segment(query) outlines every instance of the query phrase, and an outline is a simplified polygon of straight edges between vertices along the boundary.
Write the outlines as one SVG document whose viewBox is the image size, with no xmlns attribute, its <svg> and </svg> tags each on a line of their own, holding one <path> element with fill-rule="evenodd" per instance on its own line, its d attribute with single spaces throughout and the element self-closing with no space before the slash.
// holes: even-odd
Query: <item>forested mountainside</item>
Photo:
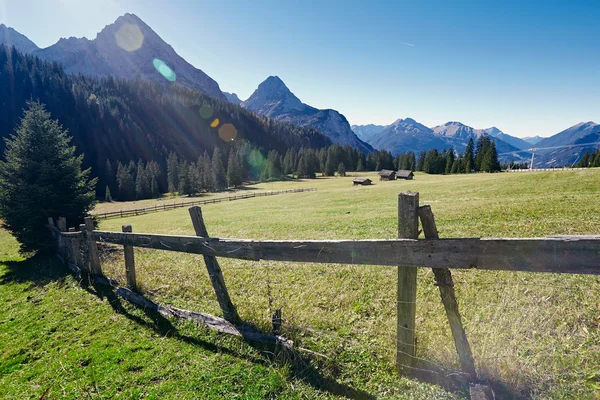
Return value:
<svg viewBox="0 0 600 400">
<path fill-rule="evenodd" d="M 46 62 L 30 55 L 23 55 L 12 47 L 0 46 L 0 136 L 5 137 L 11 134 L 19 121 L 27 101 L 33 99 L 43 102 L 52 116 L 68 129 L 79 152 L 85 153 L 84 166 L 92 168 L 94 175 L 100 178 L 98 188 L 103 188 L 107 180 L 104 172 L 106 161 L 127 163 L 132 160 L 155 161 L 162 164 L 173 150 L 181 159 L 196 160 L 206 149 L 210 154 L 217 145 L 226 151 L 233 141 L 245 140 L 267 152 L 274 149 L 283 154 L 287 149 L 304 147 L 319 148 L 331 145 L 331 140 L 311 127 L 300 127 L 259 116 L 239 106 L 178 85 L 145 81 L 127 81 L 110 77 L 102 78 L 68 75 L 59 64 Z"/>
</svg>

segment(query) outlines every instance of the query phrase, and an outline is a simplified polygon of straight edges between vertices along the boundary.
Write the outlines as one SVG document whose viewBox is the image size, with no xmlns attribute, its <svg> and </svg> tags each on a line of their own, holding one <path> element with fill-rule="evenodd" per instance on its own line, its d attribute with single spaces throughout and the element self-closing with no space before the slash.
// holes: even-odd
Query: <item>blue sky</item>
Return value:
<svg viewBox="0 0 600 400">
<path fill-rule="evenodd" d="M 259 0 L 254 1 L 150 0 L 0 0 L 0 21 L 26 35 L 40 47 L 47 47 L 62 37 L 72 36 L 94 38 L 97 32 L 126 12 L 136 13 L 183 57 L 215 79 L 224 91 L 236 92 L 244 100 L 268 75 L 278 75 L 303 102 L 319 108 L 333 108 L 343 113 L 352 124 L 388 124 L 399 118 L 410 117 L 430 127 L 453 120 L 479 128 L 496 126 L 505 132 L 518 136 L 539 135 L 548 136 L 582 121 L 600 121 L 600 1 L 448 1 L 394 1 L 387 2 Z"/>
</svg>

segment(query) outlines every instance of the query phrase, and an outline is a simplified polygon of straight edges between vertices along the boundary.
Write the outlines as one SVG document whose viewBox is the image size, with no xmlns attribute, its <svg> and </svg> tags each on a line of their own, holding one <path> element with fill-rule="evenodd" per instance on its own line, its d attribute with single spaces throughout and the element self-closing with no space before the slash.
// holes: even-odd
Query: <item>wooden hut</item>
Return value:
<svg viewBox="0 0 600 400">
<path fill-rule="evenodd" d="M 353 179 L 353 184 L 354 186 L 361 185 L 365 186 L 366 185 L 371 185 L 372 183 L 372 181 L 368 178 L 358 178 L 358 177 Z"/>
<path fill-rule="evenodd" d="M 400 179 L 411 180 L 414 178 L 414 174 L 412 171 L 408 170 L 398 170 L 396 173 L 396 179 Z"/>
<path fill-rule="evenodd" d="M 383 169 L 379 172 L 380 180 L 382 181 L 386 181 L 395 180 L 396 178 L 396 173 L 394 172 L 396 171 Z"/>
</svg>

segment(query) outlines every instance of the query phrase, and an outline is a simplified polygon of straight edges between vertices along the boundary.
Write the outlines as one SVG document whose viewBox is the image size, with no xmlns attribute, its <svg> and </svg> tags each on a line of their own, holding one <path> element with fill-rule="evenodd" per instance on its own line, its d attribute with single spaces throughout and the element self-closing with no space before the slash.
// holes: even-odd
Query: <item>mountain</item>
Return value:
<svg viewBox="0 0 600 400">
<path fill-rule="evenodd" d="M 362 140 L 368 142 L 368 140 L 376 134 L 383 130 L 386 127 L 383 125 L 379 125 L 370 124 L 366 125 L 352 125 L 351 128 L 356 135 Z"/>
<path fill-rule="evenodd" d="M 458 152 L 462 152 L 464 151 L 469 140 L 471 137 L 475 142 L 481 135 L 485 135 L 489 134 L 483 129 L 476 129 L 458 122 L 452 121 L 432 128 L 432 131 L 438 136 L 442 138 Z M 514 152 L 522 149 L 514 146 L 497 137 L 494 137 L 494 141 L 496 145 L 497 152 L 500 153 Z"/>
<path fill-rule="evenodd" d="M 217 82 L 179 56 L 171 46 L 165 42 L 146 24 L 134 14 L 125 14 L 99 32 L 94 40 L 72 37 L 67 39 L 62 38 L 55 44 L 44 49 L 39 49 L 34 45 L 22 45 L 21 51 L 32 54 L 44 60 L 56 62 L 63 65 L 66 73 L 101 77 L 108 76 L 127 79 L 145 79 L 155 81 L 171 81 L 194 90 L 199 90 L 218 98 L 226 100 Z"/>
<path fill-rule="evenodd" d="M 211 153 L 217 145 L 225 152 L 242 141 L 246 141 L 266 151 L 276 150 L 282 155 L 291 147 L 319 148 L 331 145 L 331 140 L 314 128 L 294 126 L 262 117 L 241 107 L 171 82 L 158 82 L 139 80 L 131 81 L 109 77 L 98 78 L 66 74 L 60 66 L 0 46 L 0 138 L 13 134 L 28 100 L 39 99 L 55 119 L 67 129 L 79 154 L 84 154 L 84 167 L 92 167 L 92 174 L 101 178 L 97 188 L 103 191 L 108 179 L 114 179 L 114 173 L 107 173 L 105 167 L 108 159 L 115 167 L 118 162 L 126 163 L 139 160 L 164 163 L 169 153 L 174 151 L 181 160 L 194 161 L 205 151 Z M 5 142 L 0 140 L 0 155 Z"/>
<path fill-rule="evenodd" d="M 335 143 L 342 145 L 350 145 L 357 148 L 366 153 L 373 151 L 372 147 L 358 138 L 352 130 L 348 122 L 344 116 L 335 110 L 328 109 L 321 110 L 305 104 L 291 92 L 282 80 L 276 76 L 271 76 L 262 82 L 250 97 L 242 103 L 243 107 L 262 115 L 299 126 L 310 126 L 320 131 L 327 136 Z"/>
<path fill-rule="evenodd" d="M 376 134 L 369 139 L 369 143 L 375 148 L 389 151 L 393 154 L 404 153 L 410 151 L 418 153 L 420 151 L 435 148 L 439 150 L 449 147 L 447 142 L 435 134 L 433 130 L 421 124 L 410 118 L 399 119 Z"/>
<path fill-rule="evenodd" d="M 550 147 L 576 144 L 578 140 L 580 143 L 586 143 L 595 141 L 593 137 L 586 139 L 586 137 L 592 135 L 600 130 L 600 125 L 590 121 L 588 122 L 582 122 L 564 130 L 550 137 L 544 139 L 537 143 L 537 147 Z"/>
<path fill-rule="evenodd" d="M 490 136 L 501 140 L 506 143 L 515 147 L 519 149 L 526 149 L 531 148 L 531 143 L 523 139 L 516 137 L 510 135 L 503 132 L 499 129 L 495 127 L 493 127 L 482 130 Z"/>
<path fill-rule="evenodd" d="M 539 141 L 536 145 L 539 149 L 535 154 L 535 161 L 534 166 L 537 168 L 544 168 L 558 166 L 575 163 L 586 151 L 594 152 L 600 145 L 600 125 L 590 121 L 588 122 L 582 122 L 564 130 L 552 136 Z"/>
<path fill-rule="evenodd" d="M 13 46 L 19 51 L 23 53 L 30 53 L 39 50 L 38 46 L 26 37 L 12 28 L 8 27 L 4 24 L 0 24 L 0 44 L 3 44 L 9 47 Z"/>
<path fill-rule="evenodd" d="M 241 98 L 240 100 L 236 93 L 233 93 L 223 92 L 224 95 L 228 102 L 238 105 L 242 103 L 242 102 Z"/>
<path fill-rule="evenodd" d="M 529 136 L 531 137 L 527 137 L 521 138 L 525 141 L 531 144 L 531 145 L 535 145 L 542 140 L 546 138 L 539 136 Z"/>
</svg>

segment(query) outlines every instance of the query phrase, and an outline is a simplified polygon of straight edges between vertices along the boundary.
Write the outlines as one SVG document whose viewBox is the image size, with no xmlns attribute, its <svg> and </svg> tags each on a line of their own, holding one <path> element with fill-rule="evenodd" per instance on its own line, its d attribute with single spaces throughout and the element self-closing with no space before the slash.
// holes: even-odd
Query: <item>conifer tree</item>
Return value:
<svg viewBox="0 0 600 400">
<path fill-rule="evenodd" d="M 112 202 L 113 200 L 111 194 L 109 185 L 106 185 L 105 192 L 105 202 Z"/>
<path fill-rule="evenodd" d="M 454 151 L 452 148 L 450 148 L 446 156 L 445 170 L 445 174 L 450 174 L 455 160 Z"/>
<path fill-rule="evenodd" d="M 225 169 L 222 161 L 222 157 L 220 149 L 216 146 L 213 153 L 211 165 L 213 178 L 214 190 L 219 191 L 225 190 L 227 187 L 227 178 Z"/>
<path fill-rule="evenodd" d="M 124 165 L 119 162 L 118 164 L 116 180 L 117 180 L 118 188 L 119 200 L 123 201 L 127 201 L 135 199 L 135 183 L 132 175 L 128 167 Z"/>
<path fill-rule="evenodd" d="M 473 172 L 475 171 L 474 160 L 474 143 L 473 138 L 469 138 L 468 144 L 467 144 L 464 156 L 464 172 L 467 173 Z"/>
<path fill-rule="evenodd" d="M 332 151 L 328 151 L 325 167 L 324 175 L 327 176 L 334 176 L 335 172 L 334 159 L 334 155 Z"/>
<path fill-rule="evenodd" d="M 178 177 L 179 179 L 179 162 L 177 156 L 174 152 L 171 152 L 168 157 L 167 162 L 167 174 L 168 192 L 174 193 L 178 190 L 179 184 Z"/>
<path fill-rule="evenodd" d="M 25 252 L 52 249 L 51 233 L 45 228 L 49 218 L 66 217 L 68 226 L 77 226 L 94 206 L 96 179 L 89 179 L 90 169 L 81 170 L 83 155 L 75 156 L 75 147 L 70 145 L 71 138 L 56 120 L 51 120 L 50 114 L 41 103 L 29 101 L 14 135 L 7 139 L 4 155 L 6 161 L 0 161 L 0 217 L 3 221 L 3 225 L 20 243 L 20 251 Z"/>
<path fill-rule="evenodd" d="M 236 151 L 232 150 L 229 155 L 227 171 L 227 182 L 230 187 L 235 187 L 239 186 L 243 183 L 242 170 L 241 171 L 242 166 L 239 157 L 238 153 Z"/>
<path fill-rule="evenodd" d="M 338 176 L 345 177 L 346 175 L 346 169 L 343 162 L 339 164 L 337 172 L 338 172 Z"/>
<path fill-rule="evenodd" d="M 358 159 L 358 163 L 356 168 L 357 169 L 355 170 L 359 172 L 364 171 L 363 159 L 362 157 Z"/>
</svg>

